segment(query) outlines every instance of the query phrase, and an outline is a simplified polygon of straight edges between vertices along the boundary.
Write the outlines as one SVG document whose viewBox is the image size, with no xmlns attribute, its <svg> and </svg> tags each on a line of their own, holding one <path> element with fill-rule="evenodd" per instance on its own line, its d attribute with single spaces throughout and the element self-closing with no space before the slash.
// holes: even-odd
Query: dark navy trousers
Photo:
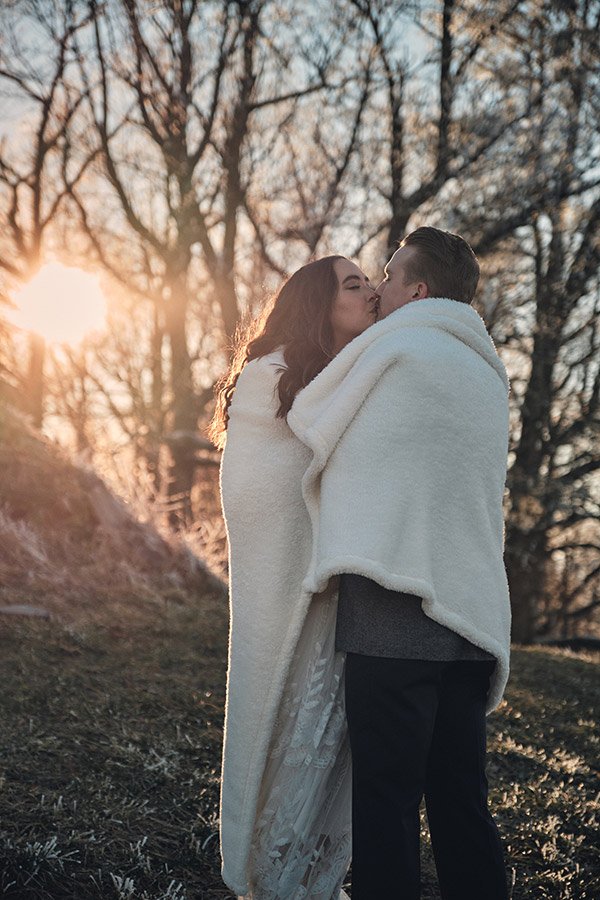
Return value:
<svg viewBox="0 0 600 900">
<path fill-rule="evenodd" d="M 495 662 L 483 660 L 434 661 L 369 656 L 347 652 L 345 670 L 345 703 L 352 759 L 352 900 L 417 900 L 420 896 L 420 802 L 424 798 L 442 900 L 508 900 L 506 873 L 500 834 L 487 805 L 488 785 L 486 774 L 486 697 Z"/>
</svg>

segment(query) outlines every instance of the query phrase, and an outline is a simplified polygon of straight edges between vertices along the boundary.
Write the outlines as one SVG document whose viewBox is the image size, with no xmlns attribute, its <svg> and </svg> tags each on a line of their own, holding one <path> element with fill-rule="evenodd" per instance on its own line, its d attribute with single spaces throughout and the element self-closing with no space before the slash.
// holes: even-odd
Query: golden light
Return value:
<svg viewBox="0 0 600 900">
<path fill-rule="evenodd" d="M 17 308 L 9 313 L 9 318 L 16 326 L 35 333 L 49 343 L 77 345 L 88 333 L 103 329 L 106 317 L 106 301 L 99 284 L 97 276 L 81 269 L 69 267 L 56 262 L 44 265 L 38 272 L 13 298 Z"/>
</svg>

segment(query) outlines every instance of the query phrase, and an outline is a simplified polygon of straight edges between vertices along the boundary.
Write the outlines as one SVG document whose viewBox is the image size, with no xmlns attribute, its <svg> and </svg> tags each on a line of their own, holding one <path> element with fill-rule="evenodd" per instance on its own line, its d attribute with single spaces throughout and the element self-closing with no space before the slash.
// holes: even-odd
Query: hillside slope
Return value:
<svg viewBox="0 0 600 900">
<path fill-rule="evenodd" d="M 222 593 L 225 587 L 181 541 L 163 536 L 150 524 L 136 521 L 125 503 L 114 495 L 94 472 L 75 465 L 54 445 L 29 426 L 25 419 L 0 403 L 0 607 L 29 604 L 71 621 L 83 618 L 109 618 L 122 615 L 146 614 L 153 605 L 163 606 L 168 601 L 184 602 L 208 590 Z"/>
</svg>

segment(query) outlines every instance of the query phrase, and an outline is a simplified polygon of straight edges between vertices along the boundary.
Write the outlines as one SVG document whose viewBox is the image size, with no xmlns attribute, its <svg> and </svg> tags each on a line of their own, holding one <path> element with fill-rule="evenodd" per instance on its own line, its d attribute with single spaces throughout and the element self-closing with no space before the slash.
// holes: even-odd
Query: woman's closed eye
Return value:
<svg viewBox="0 0 600 900">
<path fill-rule="evenodd" d="M 362 289 L 362 285 L 360 285 L 359 283 L 347 286 L 346 290 L 360 290 Z M 365 283 L 365 285 L 369 290 L 374 291 L 375 291 L 375 289 L 372 284 L 368 279 Z"/>
</svg>

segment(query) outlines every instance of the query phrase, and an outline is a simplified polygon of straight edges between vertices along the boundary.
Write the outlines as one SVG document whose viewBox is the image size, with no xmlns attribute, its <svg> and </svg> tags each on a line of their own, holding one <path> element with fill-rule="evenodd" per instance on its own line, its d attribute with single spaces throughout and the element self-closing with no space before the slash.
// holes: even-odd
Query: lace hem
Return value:
<svg viewBox="0 0 600 900">
<path fill-rule="evenodd" d="M 351 757 L 345 714 L 343 679 L 346 654 L 334 651 L 337 594 L 327 591 L 313 597 L 293 658 L 278 712 L 262 781 L 249 864 L 251 890 L 237 900 L 350 900 L 341 889 L 351 858 Z"/>
</svg>

